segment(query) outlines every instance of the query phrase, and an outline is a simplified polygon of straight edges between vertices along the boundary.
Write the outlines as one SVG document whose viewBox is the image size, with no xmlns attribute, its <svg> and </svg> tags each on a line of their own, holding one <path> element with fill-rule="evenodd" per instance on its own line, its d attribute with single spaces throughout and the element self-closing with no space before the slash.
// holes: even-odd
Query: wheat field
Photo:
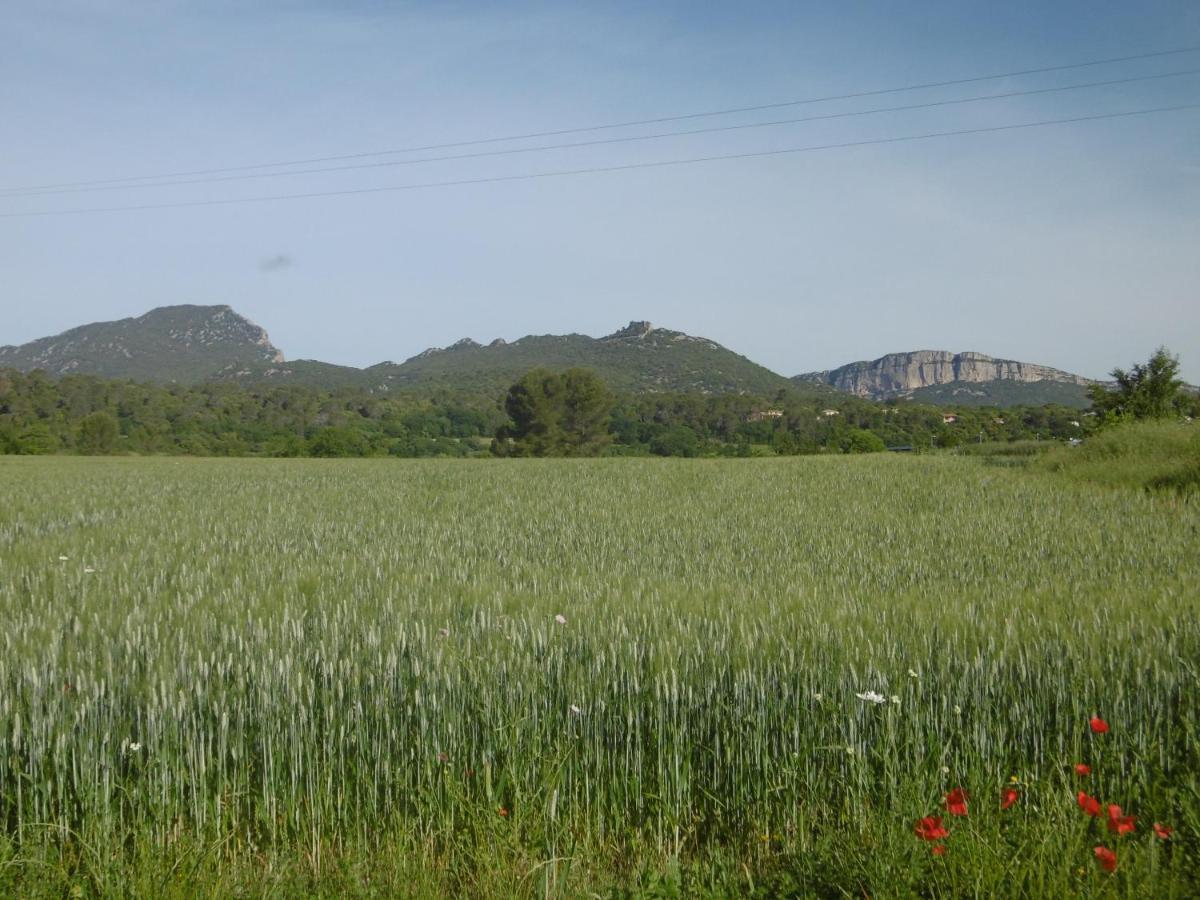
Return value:
<svg viewBox="0 0 1200 900">
<path fill-rule="evenodd" d="M 362 895 L 583 896 L 763 895 L 1195 896 L 1200 824 L 1200 505 L 1071 485 L 958 457 L 879 457 L 754 460 L 361 461 L 0 458 L 0 890 L 28 896 Z M 1080 790 L 1138 817 L 1133 833 L 1115 834 L 1081 810 Z M 913 833 L 915 821 L 940 814 L 950 835 L 935 845 Z M 951 816 L 944 795 L 961 786 L 970 798 L 969 815 Z M 1116 872 L 1097 865 L 1096 846 L 1116 852 Z M 1018 797 L 1001 810 L 1005 786 Z"/>
</svg>

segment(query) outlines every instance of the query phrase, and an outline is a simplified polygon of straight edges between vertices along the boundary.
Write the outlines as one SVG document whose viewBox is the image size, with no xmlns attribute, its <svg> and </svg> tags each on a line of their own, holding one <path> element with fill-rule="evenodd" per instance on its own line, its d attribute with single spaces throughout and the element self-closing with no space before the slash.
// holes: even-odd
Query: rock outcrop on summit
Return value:
<svg viewBox="0 0 1200 900">
<path fill-rule="evenodd" d="M 1093 383 L 1088 379 L 1050 367 L 993 357 L 974 352 L 952 353 L 945 351 L 916 351 L 886 355 L 876 360 L 851 363 L 831 370 L 796 375 L 794 381 L 829 385 L 839 390 L 865 398 L 878 399 L 907 396 L 921 389 L 950 384 L 975 385 L 996 382 L 1034 383 L 1045 382 L 1083 387 Z"/>
</svg>

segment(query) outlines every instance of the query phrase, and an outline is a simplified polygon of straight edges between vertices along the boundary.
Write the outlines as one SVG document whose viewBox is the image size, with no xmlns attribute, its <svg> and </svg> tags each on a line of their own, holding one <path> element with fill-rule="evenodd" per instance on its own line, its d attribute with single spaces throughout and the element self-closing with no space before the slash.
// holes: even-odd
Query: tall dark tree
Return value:
<svg viewBox="0 0 1200 900">
<path fill-rule="evenodd" d="M 1108 418 L 1156 419 L 1177 414 L 1177 402 L 1183 382 L 1178 378 L 1179 360 L 1170 354 L 1165 347 L 1159 347 L 1145 364 L 1135 364 L 1129 372 L 1118 367 L 1110 373 L 1116 384 L 1115 390 L 1096 384 L 1089 389 L 1089 397 L 1095 410 Z"/>
<path fill-rule="evenodd" d="M 524 456 L 596 456 L 609 442 L 608 425 L 614 402 L 604 382 L 589 370 L 572 369 L 560 374 L 544 369 L 534 369 L 509 388 L 504 407 L 512 422 L 497 431 L 493 449 L 497 455 Z"/>
<path fill-rule="evenodd" d="M 611 439 L 608 429 L 613 407 L 614 400 L 606 384 L 592 371 L 580 368 L 565 371 L 562 376 L 563 394 L 563 406 L 562 427 L 566 452 L 574 456 L 597 456 L 609 443 Z"/>
</svg>

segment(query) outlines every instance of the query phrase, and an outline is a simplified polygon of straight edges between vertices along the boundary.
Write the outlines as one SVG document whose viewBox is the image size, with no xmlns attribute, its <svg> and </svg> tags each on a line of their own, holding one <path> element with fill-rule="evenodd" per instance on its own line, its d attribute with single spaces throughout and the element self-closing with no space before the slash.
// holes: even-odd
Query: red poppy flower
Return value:
<svg viewBox="0 0 1200 900">
<path fill-rule="evenodd" d="M 1077 796 L 1077 801 L 1081 810 L 1090 816 L 1099 816 L 1101 811 L 1101 804 L 1096 798 L 1092 797 L 1081 791 Z"/>
<path fill-rule="evenodd" d="M 1093 716 L 1090 720 L 1090 726 L 1093 733 L 1102 734 L 1109 732 L 1110 728 L 1109 724 L 1104 720 L 1097 716 Z"/>
<path fill-rule="evenodd" d="M 500 807 L 498 810 L 498 815 L 502 817 L 508 817 L 509 813 L 508 809 L 504 807 Z"/>
<path fill-rule="evenodd" d="M 1117 860 L 1114 852 L 1103 846 L 1098 846 L 1094 848 L 1095 856 L 1100 866 L 1106 871 L 1111 873 L 1116 871 L 1117 865 Z"/>
<path fill-rule="evenodd" d="M 1082 763 L 1077 763 L 1074 767 L 1075 774 L 1078 776 L 1083 777 L 1089 776 L 1091 772 L 1090 766 Z"/>
<path fill-rule="evenodd" d="M 1013 788 L 1006 788 L 1002 791 L 1001 808 L 1003 810 L 1008 809 L 1016 803 L 1019 797 L 1019 791 Z"/>
<path fill-rule="evenodd" d="M 968 814 L 967 805 L 967 794 L 961 787 L 957 787 L 945 796 L 944 805 L 946 809 L 951 815 L 958 816 L 965 816 Z"/>
<path fill-rule="evenodd" d="M 942 820 L 940 816 L 927 816 L 917 821 L 915 828 L 915 833 L 918 838 L 927 841 L 937 841 L 947 837 L 949 833 L 942 825 Z"/>
<path fill-rule="evenodd" d="M 947 850 L 946 846 L 943 844 L 937 844 L 932 847 L 932 854 L 936 856 L 943 856 L 946 854 Z"/>
<path fill-rule="evenodd" d="M 1108 821 L 1107 826 L 1109 831 L 1121 835 L 1135 831 L 1135 816 L 1122 814 L 1122 810 L 1120 806 L 1113 804 L 1107 807 Z"/>
<path fill-rule="evenodd" d="M 1174 830 L 1169 826 L 1157 822 L 1153 824 L 1153 829 L 1158 838 L 1165 840 L 1169 840 Z"/>
</svg>

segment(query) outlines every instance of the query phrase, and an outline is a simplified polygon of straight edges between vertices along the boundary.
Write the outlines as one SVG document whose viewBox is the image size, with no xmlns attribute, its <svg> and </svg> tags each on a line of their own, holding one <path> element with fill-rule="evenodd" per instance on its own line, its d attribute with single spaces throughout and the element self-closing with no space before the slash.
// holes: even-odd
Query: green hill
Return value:
<svg viewBox="0 0 1200 900">
<path fill-rule="evenodd" d="M 582 366 L 593 370 L 616 391 L 718 394 L 741 393 L 772 395 L 782 389 L 795 389 L 789 380 L 707 339 L 653 326 L 646 322 L 636 322 L 602 339 L 579 334 L 527 336 L 510 343 L 499 340 L 483 345 L 466 338 L 446 348 L 431 348 L 399 364 L 387 362 L 359 370 L 306 361 L 277 365 L 262 364 L 222 372 L 220 377 L 232 377 L 242 382 L 279 381 L 327 385 L 332 381 L 373 391 L 440 392 L 498 394 L 527 371 L 540 367 L 558 370 Z"/>
<path fill-rule="evenodd" d="M 41 369 L 52 375 L 89 374 L 110 378 L 166 382 L 197 382 L 227 366 L 270 366 L 283 361 L 282 353 L 271 344 L 265 331 L 226 306 L 181 305 L 157 308 L 141 316 L 80 326 L 56 335 L 17 346 L 0 346 L 0 366 L 26 371 Z"/>
</svg>

